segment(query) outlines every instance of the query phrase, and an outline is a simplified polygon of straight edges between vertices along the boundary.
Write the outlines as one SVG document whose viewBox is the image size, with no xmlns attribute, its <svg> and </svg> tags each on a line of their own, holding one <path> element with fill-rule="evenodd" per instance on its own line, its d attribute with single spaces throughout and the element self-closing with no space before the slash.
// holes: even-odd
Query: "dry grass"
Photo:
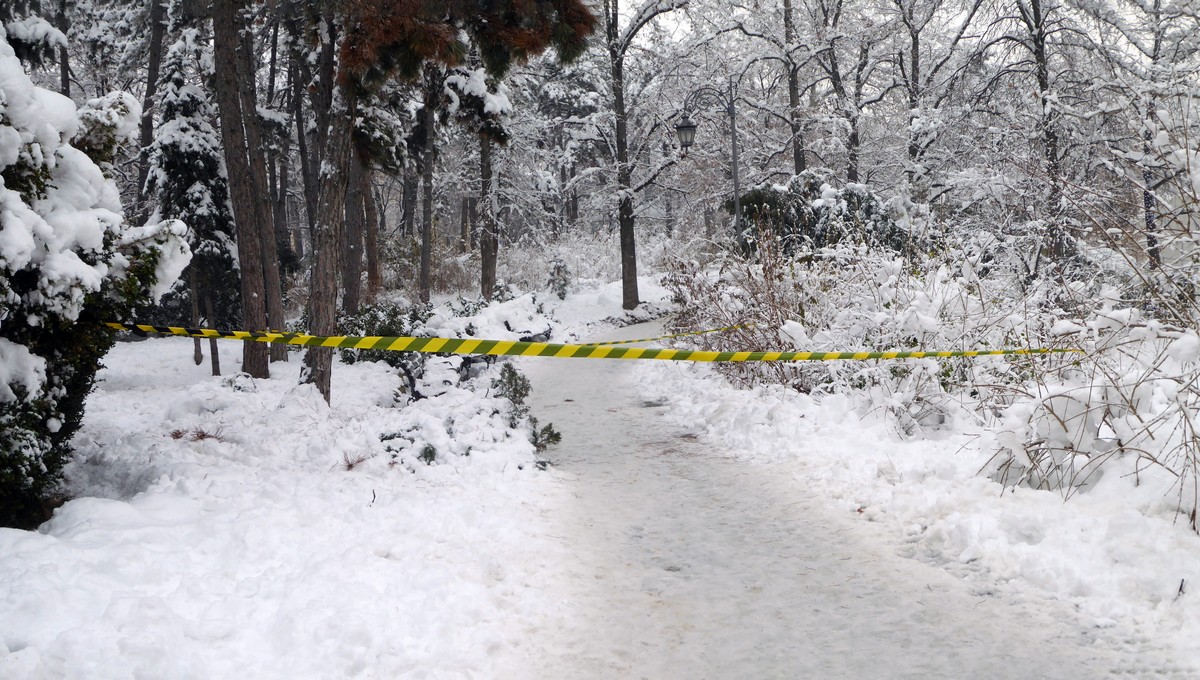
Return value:
<svg viewBox="0 0 1200 680">
<path fill-rule="evenodd" d="M 352 471 L 358 466 L 373 457 L 372 456 L 364 453 L 358 453 L 352 454 L 348 452 L 343 452 L 342 457 L 343 461 L 342 468 L 346 471 Z"/>
<path fill-rule="evenodd" d="M 175 429 L 170 432 L 170 437 L 175 440 L 186 440 L 195 442 L 207 440 L 214 440 L 221 443 L 228 443 L 220 430 L 214 432 L 210 432 L 201 428 L 193 428 L 191 429 Z"/>
</svg>

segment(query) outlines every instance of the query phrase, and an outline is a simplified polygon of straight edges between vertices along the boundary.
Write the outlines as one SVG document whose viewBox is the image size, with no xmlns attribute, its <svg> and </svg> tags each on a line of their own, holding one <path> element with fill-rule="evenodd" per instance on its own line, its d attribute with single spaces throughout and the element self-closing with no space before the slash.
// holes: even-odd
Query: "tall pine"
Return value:
<svg viewBox="0 0 1200 680">
<path fill-rule="evenodd" d="M 168 218 L 181 220 L 190 226 L 186 237 L 194 255 L 179 284 L 164 300 L 160 311 L 165 321 L 176 325 L 185 318 L 198 325 L 202 317 L 207 324 L 218 327 L 236 326 L 241 317 L 234 227 L 229 205 L 229 194 L 219 136 L 210 123 L 215 113 L 205 91 L 195 82 L 197 69 L 191 65 L 207 62 L 196 29 L 180 30 L 177 40 L 168 48 L 162 70 L 159 105 L 163 116 L 149 151 L 149 168 L 146 190 L 158 206 L 158 214 L 152 221 Z M 214 376 L 220 373 L 219 358 L 214 345 L 211 349 Z M 199 345 L 197 340 L 197 359 L 199 364 Z"/>
</svg>

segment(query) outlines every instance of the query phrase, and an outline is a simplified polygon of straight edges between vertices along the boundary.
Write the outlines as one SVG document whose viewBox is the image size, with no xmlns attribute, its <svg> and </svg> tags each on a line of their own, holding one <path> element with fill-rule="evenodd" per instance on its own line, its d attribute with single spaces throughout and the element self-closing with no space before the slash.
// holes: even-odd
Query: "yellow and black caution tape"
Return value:
<svg viewBox="0 0 1200 680">
<path fill-rule="evenodd" d="M 586 346 L 598 346 L 632 344 L 641 343 L 698 335 L 742 329 L 751 328 L 756 324 L 741 324 L 727 327 L 679 333 L 648 338 L 584 343 L 580 343 Z"/>
<path fill-rule="evenodd" d="M 247 341 L 272 342 L 306 346 L 469 355 L 532 356 L 571 358 L 644 359 L 703 362 L 741 362 L 758 361 L 771 362 L 966 357 L 1006 355 L 1023 355 L 1080 352 L 1084 350 L 1074 348 L 1060 349 L 1037 348 L 957 351 L 812 352 L 800 351 L 753 351 L 727 352 L 623 347 L 608 345 L 580 345 L 498 340 L 422 337 L 340 336 L 314 336 L 301 334 L 248 331 L 227 331 L 176 327 L 107 323 L 107 327 L 141 334 L 150 333 L 190 337 L 230 339 Z"/>
</svg>

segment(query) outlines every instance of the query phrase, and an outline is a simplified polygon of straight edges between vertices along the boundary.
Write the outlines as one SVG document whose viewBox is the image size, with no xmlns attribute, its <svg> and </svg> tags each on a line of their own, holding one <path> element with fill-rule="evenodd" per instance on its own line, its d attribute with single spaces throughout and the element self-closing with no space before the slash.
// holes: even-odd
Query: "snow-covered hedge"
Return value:
<svg viewBox="0 0 1200 680">
<path fill-rule="evenodd" d="M 100 322 L 127 318 L 134 307 L 158 297 L 173 281 L 191 257 L 182 238 L 186 227 L 176 220 L 133 228 L 124 224 L 116 185 L 103 172 L 117 145 L 126 142 L 142 112 L 135 99 L 123 92 L 94 100 L 78 111 L 69 98 L 33 85 L 0 28 L 0 526 L 30 526 L 44 518 L 46 498 L 53 492 L 101 359 L 113 342 L 112 334 Z"/>
</svg>

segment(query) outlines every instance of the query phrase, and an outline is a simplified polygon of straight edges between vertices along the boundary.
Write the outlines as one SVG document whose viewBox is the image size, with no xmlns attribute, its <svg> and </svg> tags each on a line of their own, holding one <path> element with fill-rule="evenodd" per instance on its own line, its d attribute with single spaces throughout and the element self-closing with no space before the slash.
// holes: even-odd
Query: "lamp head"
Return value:
<svg viewBox="0 0 1200 680">
<path fill-rule="evenodd" d="M 675 125 L 675 129 L 679 138 L 680 145 L 683 150 L 687 150 L 694 142 L 697 126 L 685 112 L 680 121 Z"/>
</svg>

